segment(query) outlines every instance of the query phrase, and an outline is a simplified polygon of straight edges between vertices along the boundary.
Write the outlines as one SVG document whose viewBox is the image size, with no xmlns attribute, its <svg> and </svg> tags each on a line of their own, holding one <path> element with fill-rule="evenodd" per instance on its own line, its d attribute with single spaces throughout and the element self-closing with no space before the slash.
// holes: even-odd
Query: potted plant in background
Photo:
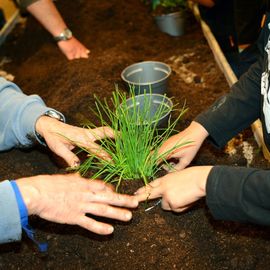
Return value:
<svg viewBox="0 0 270 270">
<path fill-rule="evenodd" d="M 151 0 L 152 9 L 154 13 L 154 16 L 156 23 L 161 31 L 166 33 L 172 36 L 180 36 L 184 34 L 185 32 L 186 11 L 187 9 L 187 0 Z"/>
</svg>

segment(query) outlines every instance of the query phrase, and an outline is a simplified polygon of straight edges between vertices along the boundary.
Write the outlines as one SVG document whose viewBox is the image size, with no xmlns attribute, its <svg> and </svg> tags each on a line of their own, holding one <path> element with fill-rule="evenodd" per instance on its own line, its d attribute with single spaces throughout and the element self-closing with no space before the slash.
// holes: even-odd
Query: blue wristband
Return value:
<svg viewBox="0 0 270 270">
<path fill-rule="evenodd" d="M 21 224 L 22 228 L 30 239 L 36 244 L 41 252 L 46 252 L 48 248 L 48 243 L 39 243 L 35 238 L 35 233 L 33 229 L 31 227 L 28 222 L 28 211 L 21 194 L 19 189 L 17 185 L 15 180 L 11 180 L 10 182 L 13 189 L 16 197 L 17 203 L 19 209 Z"/>
</svg>

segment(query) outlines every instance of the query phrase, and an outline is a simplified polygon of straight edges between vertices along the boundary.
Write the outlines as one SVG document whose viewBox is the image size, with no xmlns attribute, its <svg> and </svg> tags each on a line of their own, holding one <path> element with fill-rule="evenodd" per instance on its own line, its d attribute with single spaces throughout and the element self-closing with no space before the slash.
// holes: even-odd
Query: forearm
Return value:
<svg viewBox="0 0 270 270">
<path fill-rule="evenodd" d="M 261 94 L 260 88 L 262 68 L 262 63 L 261 61 L 252 66 L 252 67 L 247 73 L 243 75 L 239 81 L 233 86 L 231 91 L 225 96 L 216 101 L 209 109 L 196 117 L 195 120 L 203 126 L 208 131 L 210 140 L 219 147 L 223 147 L 227 142 L 229 140 L 243 130 L 251 125 L 256 119 L 260 118 Z"/>
<path fill-rule="evenodd" d="M 208 177 L 206 188 L 206 200 L 211 212 L 216 219 L 236 221 L 244 222 L 248 222 L 265 225 L 270 225 L 270 175 L 269 171 L 236 167 L 217 166 L 213 168 Z"/>
<path fill-rule="evenodd" d="M 52 0 L 39 0 L 28 6 L 27 9 L 43 26 L 48 32 L 52 34 L 52 36 L 58 36 L 61 32 L 62 34 L 63 30 L 67 28 L 67 26 Z"/>
</svg>

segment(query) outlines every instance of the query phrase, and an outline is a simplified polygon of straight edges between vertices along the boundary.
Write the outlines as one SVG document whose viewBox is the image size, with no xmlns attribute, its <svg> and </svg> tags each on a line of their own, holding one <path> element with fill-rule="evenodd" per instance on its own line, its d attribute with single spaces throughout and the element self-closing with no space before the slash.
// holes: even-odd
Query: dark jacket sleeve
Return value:
<svg viewBox="0 0 270 270">
<path fill-rule="evenodd" d="M 261 23 L 263 15 L 265 12 L 265 5 L 264 0 L 234 0 L 233 2 L 234 18 L 235 26 L 238 40 L 238 44 L 253 44 L 257 39 L 260 33 L 261 27 Z"/>
<path fill-rule="evenodd" d="M 237 221 L 254 223 L 264 225 L 270 225 L 270 171 L 248 168 L 221 166 L 215 166 L 211 171 L 208 178 L 206 189 L 206 202 L 212 214 L 215 219 Z"/>
<path fill-rule="evenodd" d="M 261 117 L 261 77 L 265 67 L 264 55 L 266 58 L 265 45 L 267 42 L 269 34 L 268 23 L 270 21 L 270 17 L 268 14 L 266 25 L 262 31 L 258 40 L 259 58 L 257 62 L 253 64 L 247 72 L 243 75 L 241 77 L 238 82 L 233 85 L 230 92 L 216 101 L 208 110 L 202 113 L 195 118 L 196 121 L 203 125 L 210 135 L 209 139 L 217 146 L 220 147 L 224 146 L 227 142 L 229 140 L 251 124 L 256 120 Z"/>
<path fill-rule="evenodd" d="M 231 91 L 226 95 L 217 100 L 208 110 L 198 115 L 195 119 L 195 121 L 201 124 L 208 131 L 210 140 L 218 147 L 222 147 L 233 137 L 243 130 L 251 125 L 254 121 L 260 117 L 261 95 L 260 89 L 263 60 L 261 59 L 251 67 L 248 72 L 243 75 L 237 83 L 233 85 Z"/>
</svg>

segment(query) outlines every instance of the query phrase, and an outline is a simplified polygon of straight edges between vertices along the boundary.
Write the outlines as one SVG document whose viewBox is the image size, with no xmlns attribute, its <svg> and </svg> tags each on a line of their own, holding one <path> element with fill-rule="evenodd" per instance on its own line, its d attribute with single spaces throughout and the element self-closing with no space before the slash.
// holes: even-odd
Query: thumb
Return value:
<svg viewBox="0 0 270 270">
<path fill-rule="evenodd" d="M 184 158 L 180 158 L 178 163 L 173 166 L 173 169 L 177 171 L 178 171 L 182 170 L 188 166 L 190 162 L 189 162 L 185 159 Z"/>
</svg>

